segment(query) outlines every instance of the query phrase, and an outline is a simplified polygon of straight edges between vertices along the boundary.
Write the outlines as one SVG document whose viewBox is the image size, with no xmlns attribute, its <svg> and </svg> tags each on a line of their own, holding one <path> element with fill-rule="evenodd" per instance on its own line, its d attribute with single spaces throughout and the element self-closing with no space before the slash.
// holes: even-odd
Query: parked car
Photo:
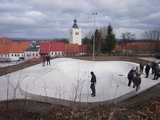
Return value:
<svg viewBox="0 0 160 120">
<path fill-rule="evenodd" d="M 18 61 L 23 61 L 24 59 L 24 57 L 19 57 Z"/>
</svg>

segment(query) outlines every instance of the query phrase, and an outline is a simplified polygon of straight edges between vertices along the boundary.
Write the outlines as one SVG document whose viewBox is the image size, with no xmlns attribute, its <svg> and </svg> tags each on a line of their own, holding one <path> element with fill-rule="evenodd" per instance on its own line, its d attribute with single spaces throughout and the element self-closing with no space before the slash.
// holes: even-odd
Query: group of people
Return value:
<svg viewBox="0 0 160 120">
<path fill-rule="evenodd" d="M 130 87 L 133 82 L 133 88 L 137 87 L 136 88 L 136 91 L 138 91 L 139 87 L 140 89 L 141 79 L 141 73 L 142 75 L 144 70 L 145 70 L 146 78 L 148 78 L 149 77 L 150 69 L 152 69 L 152 74 L 154 74 L 154 76 L 153 80 L 157 80 L 160 76 L 160 68 L 158 63 L 152 62 L 152 63 L 144 65 L 143 63 L 140 63 L 140 71 L 138 71 L 138 67 L 134 68 L 130 70 L 127 76 L 128 80 L 128 86 Z M 91 95 L 93 97 L 97 96 L 96 95 L 96 91 L 95 87 L 96 81 L 96 77 L 93 71 L 90 72 L 91 76 L 91 81 L 90 81 L 91 83 L 90 88 L 92 92 Z M 47 65 L 50 65 L 50 56 L 48 55 L 43 55 L 42 58 L 43 65 L 44 67 L 47 61 Z"/>
<path fill-rule="evenodd" d="M 42 55 L 42 64 L 44 67 L 47 61 L 47 65 L 50 65 L 50 58 L 51 60 L 50 55 Z"/>
<path fill-rule="evenodd" d="M 146 64 L 146 66 L 143 64 L 141 62 L 140 66 L 140 70 L 142 74 L 143 73 L 144 67 L 145 66 L 145 70 L 146 78 L 150 77 L 149 76 L 150 71 L 151 69 L 151 74 L 154 75 L 153 80 L 158 80 L 158 79 L 160 76 L 160 68 L 158 63 L 154 62 Z"/>
<path fill-rule="evenodd" d="M 153 80 L 158 80 L 158 79 L 160 76 L 160 68 L 158 63 L 155 62 L 149 63 L 145 65 L 146 64 L 140 63 L 139 69 L 140 68 L 138 71 L 138 67 L 134 68 L 132 68 L 129 72 L 127 76 L 128 80 L 128 84 L 129 88 L 132 82 L 133 84 L 133 88 L 137 87 L 136 88 L 136 92 L 140 87 L 141 81 L 141 73 L 142 75 L 144 70 L 146 77 L 147 78 L 149 77 L 150 69 L 151 71 L 152 69 L 151 74 L 155 75 L 154 76 Z"/>
</svg>

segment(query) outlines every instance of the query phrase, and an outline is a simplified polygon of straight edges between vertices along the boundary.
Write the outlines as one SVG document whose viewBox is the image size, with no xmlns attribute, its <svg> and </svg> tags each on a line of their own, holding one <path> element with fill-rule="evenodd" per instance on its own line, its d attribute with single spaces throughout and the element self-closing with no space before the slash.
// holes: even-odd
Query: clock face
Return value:
<svg viewBox="0 0 160 120">
<path fill-rule="evenodd" d="M 75 35 L 79 35 L 79 32 L 76 32 Z"/>
</svg>

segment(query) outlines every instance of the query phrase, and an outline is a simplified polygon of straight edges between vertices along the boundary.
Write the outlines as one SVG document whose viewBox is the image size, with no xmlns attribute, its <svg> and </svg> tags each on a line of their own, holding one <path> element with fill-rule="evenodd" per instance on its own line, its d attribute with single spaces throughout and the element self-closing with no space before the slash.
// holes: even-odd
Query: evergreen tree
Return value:
<svg viewBox="0 0 160 120">
<path fill-rule="evenodd" d="M 82 40 L 82 44 L 85 45 L 87 45 L 89 51 L 91 54 L 93 47 L 92 49 L 93 44 L 92 40 L 93 36 L 92 38 L 84 37 Z"/>
<path fill-rule="evenodd" d="M 94 33 L 89 33 L 82 41 L 83 44 L 87 45 L 90 52 L 91 54 L 93 51 L 93 40 L 95 40 L 95 52 L 98 53 L 111 53 L 114 48 L 116 44 L 116 41 L 115 36 L 113 32 L 112 26 L 110 24 L 108 27 L 104 27 L 99 29 L 96 29 Z"/>
<path fill-rule="evenodd" d="M 97 53 L 101 53 L 101 47 L 102 43 L 101 34 L 99 30 L 97 28 L 95 31 L 95 37 L 94 35 L 95 39 L 94 37 L 95 41 L 95 50 Z"/>
<path fill-rule="evenodd" d="M 109 25 L 107 30 L 107 34 L 103 44 L 102 45 L 102 52 L 105 53 L 111 53 L 112 51 L 115 47 L 116 43 L 115 34 L 114 35 L 112 27 L 113 26 Z"/>
</svg>

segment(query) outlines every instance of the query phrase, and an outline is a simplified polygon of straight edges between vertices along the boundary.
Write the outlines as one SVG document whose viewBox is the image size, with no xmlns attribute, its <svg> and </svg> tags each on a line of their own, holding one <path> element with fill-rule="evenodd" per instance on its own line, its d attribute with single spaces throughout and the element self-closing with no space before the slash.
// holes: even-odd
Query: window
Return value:
<svg viewBox="0 0 160 120">
<path fill-rule="evenodd" d="M 76 32 L 75 35 L 79 35 L 79 32 Z"/>
</svg>

